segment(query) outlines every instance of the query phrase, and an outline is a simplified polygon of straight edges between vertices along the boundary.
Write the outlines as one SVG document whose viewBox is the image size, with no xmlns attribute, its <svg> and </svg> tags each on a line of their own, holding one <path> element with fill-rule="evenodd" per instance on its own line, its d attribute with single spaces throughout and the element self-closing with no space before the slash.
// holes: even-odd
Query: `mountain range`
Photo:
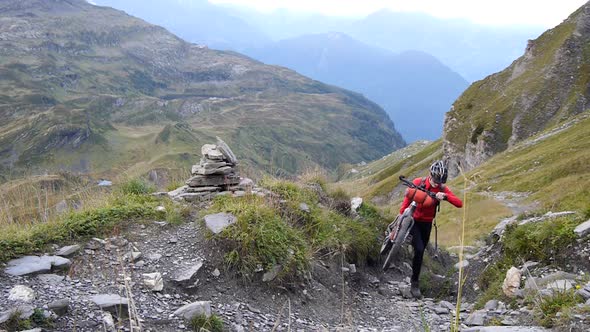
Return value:
<svg viewBox="0 0 590 332">
<path fill-rule="evenodd" d="M 436 140 L 442 135 L 442 126 L 444 113 L 449 110 L 452 103 L 468 85 L 467 81 L 429 54 L 419 51 L 407 51 L 397 54 L 385 49 L 370 46 L 341 33 L 328 33 L 301 36 L 295 38 L 282 40 L 259 48 L 245 49 L 244 53 L 269 64 L 279 65 L 291 68 L 302 74 L 327 83 L 360 92 L 383 107 L 396 124 L 397 128 L 405 139 L 410 142 L 421 139 Z"/>
<path fill-rule="evenodd" d="M 0 172 L 6 180 L 13 174 L 44 172 L 62 169 L 90 173 L 112 172 L 123 169 L 130 173 L 140 173 L 159 166 L 170 166 L 173 162 L 189 166 L 199 154 L 198 147 L 219 136 L 227 141 L 243 161 L 243 166 L 290 173 L 315 165 L 334 169 L 341 163 L 375 159 L 385 153 L 403 146 L 404 142 L 385 112 L 378 106 L 358 94 L 309 79 L 285 68 L 265 65 L 237 53 L 212 50 L 200 45 L 187 43 L 164 29 L 110 8 L 94 6 L 82 0 L 27 0 L 19 2 L 0 0 Z"/>
</svg>

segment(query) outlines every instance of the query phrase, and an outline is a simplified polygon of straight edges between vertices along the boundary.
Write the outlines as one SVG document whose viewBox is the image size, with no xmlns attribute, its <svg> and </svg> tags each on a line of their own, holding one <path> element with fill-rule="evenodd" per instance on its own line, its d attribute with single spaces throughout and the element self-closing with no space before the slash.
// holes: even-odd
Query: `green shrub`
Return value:
<svg viewBox="0 0 590 332">
<path fill-rule="evenodd" d="M 53 326 L 54 322 L 52 318 L 48 317 L 46 317 L 42 309 L 36 308 L 33 313 L 29 320 L 37 327 L 53 328 Z"/>
<path fill-rule="evenodd" d="M 149 196 L 129 195 L 118 195 L 105 202 L 103 206 L 81 211 L 74 211 L 61 216 L 57 219 L 49 222 L 33 224 L 32 226 L 7 229 L 0 233 L 0 261 L 4 261 L 14 257 L 43 250 L 47 244 L 65 242 L 80 238 L 84 238 L 106 233 L 119 224 L 134 219 L 152 217 L 156 213 L 155 208 L 158 203 L 155 198 Z"/>
<path fill-rule="evenodd" d="M 355 220 L 335 211 L 319 207 L 318 197 L 311 189 L 303 188 L 292 182 L 266 179 L 263 185 L 280 196 L 280 202 L 273 198 L 267 199 L 252 195 L 237 198 L 222 196 L 215 198 L 210 213 L 231 212 L 238 218 L 238 222 L 228 228 L 216 237 L 228 242 L 224 259 L 226 264 L 237 269 L 245 276 L 249 276 L 260 266 L 268 270 L 277 264 L 283 265 L 283 270 L 279 275 L 279 280 L 284 281 L 286 276 L 293 277 L 300 276 L 308 269 L 310 259 L 315 255 L 321 255 L 343 253 L 348 261 L 361 265 L 368 261 L 377 259 L 381 233 L 388 223 L 373 206 L 365 204 L 361 209 L 360 218 Z M 299 205 L 304 202 L 308 205 L 310 211 L 302 211 Z"/>
<path fill-rule="evenodd" d="M 27 330 L 31 328 L 31 321 L 27 319 L 21 319 L 20 316 L 21 314 L 18 310 L 11 315 L 7 321 L 1 324 L 0 325 L 0 329 L 6 330 L 9 331 L 16 331 Z"/>
<path fill-rule="evenodd" d="M 568 252 L 562 249 L 575 244 L 576 236 L 573 230 L 583 220 L 578 217 L 568 216 L 535 223 L 531 223 L 519 226 L 517 224 L 509 225 L 505 230 L 502 241 L 502 254 L 494 263 L 489 265 L 478 277 L 478 284 L 483 291 L 476 303 L 476 308 L 482 308 L 488 300 L 495 299 L 511 302 L 503 293 L 501 287 L 507 271 L 511 266 L 517 266 L 528 260 L 536 261 L 546 264 L 551 264 L 555 262 L 566 262 L 568 258 L 559 256 L 564 255 Z"/>
<path fill-rule="evenodd" d="M 279 263 L 284 269 L 278 278 L 299 274 L 307 269 L 307 262 L 308 248 L 303 235 L 301 231 L 290 226 L 281 216 L 277 210 L 265 203 L 264 199 L 254 195 L 248 195 L 244 199 L 222 196 L 215 198 L 212 210 L 217 212 L 222 211 L 233 213 L 238 218 L 237 222 L 226 229 L 220 234 L 222 239 L 227 239 L 230 255 L 226 254 L 226 262 L 237 268 L 243 276 L 248 277 L 260 266 L 268 270 Z"/>
<path fill-rule="evenodd" d="M 205 330 L 212 332 L 223 332 L 224 324 L 222 319 L 215 315 L 211 315 L 209 318 L 204 315 L 198 315 L 191 320 L 190 325 L 193 331 L 199 332 Z"/>
<path fill-rule="evenodd" d="M 141 179 L 132 179 L 125 182 L 119 185 L 119 189 L 122 193 L 127 195 L 132 194 L 137 195 L 148 194 L 156 190 L 155 186 Z"/>
<path fill-rule="evenodd" d="M 539 322 L 542 326 L 550 328 L 554 326 L 557 313 L 566 309 L 574 307 L 579 303 L 583 302 L 581 297 L 577 296 L 574 289 L 566 290 L 554 292 L 552 296 L 543 298 L 536 309 L 539 316 Z"/>
<path fill-rule="evenodd" d="M 511 261 L 532 260 L 542 262 L 547 264 L 551 263 L 552 259 L 556 259 L 558 254 L 564 252 L 563 249 L 575 243 L 576 237 L 574 229 L 580 222 L 578 218 L 564 217 L 537 223 L 531 223 L 520 226 L 510 225 L 505 230 L 503 242 L 503 252 Z"/>
<path fill-rule="evenodd" d="M 310 189 L 301 187 L 301 186 L 293 182 L 282 180 L 278 180 L 270 178 L 264 178 L 259 184 L 264 187 L 277 194 L 283 199 L 290 201 L 294 203 L 302 203 L 313 204 L 317 202 L 318 198 L 317 194 Z"/>
<path fill-rule="evenodd" d="M 332 191 L 328 193 L 329 196 L 335 200 L 341 200 L 350 201 L 351 198 L 350 197 L 342 188 L 338 188 L 337 190 Z"/>
</svg>

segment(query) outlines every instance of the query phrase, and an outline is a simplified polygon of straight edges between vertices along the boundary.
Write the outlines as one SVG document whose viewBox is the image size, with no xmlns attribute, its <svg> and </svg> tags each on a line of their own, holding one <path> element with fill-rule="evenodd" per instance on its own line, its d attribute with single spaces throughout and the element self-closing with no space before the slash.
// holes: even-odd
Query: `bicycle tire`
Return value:
<svg viewBox="0 0 590 332">
<path fill-rule="evenodd" d="M 392 243 L 382 268 L 384 272 L 388 269 L 392 259 L 397 253 L 401 247 L 409 231 L 410 226 L 412 223 L 405 220 L 401 220 L 402 224 L 396 235 L 396 236 Z"/>
</svg>

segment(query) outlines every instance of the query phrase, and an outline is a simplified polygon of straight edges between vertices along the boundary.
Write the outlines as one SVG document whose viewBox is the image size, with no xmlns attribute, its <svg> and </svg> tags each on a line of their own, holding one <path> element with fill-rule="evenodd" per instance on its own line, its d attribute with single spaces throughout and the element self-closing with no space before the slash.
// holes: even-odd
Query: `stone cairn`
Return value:
<svg viewBox="0 0 590 332">
<path fill-rule="evenodd" d="M 216 195 L 224 194 L 241 195 L 245 194 L 244 190 L 252 189 L 253 183 L 251 179 L 241 179 L 236 168 L 238 161 L 235 155 L 226 143 L 217 136 L 217 144 L 206 144 L 202 146 L 201 151 L 202 157 L 199 164 L 192 166 L 191 173 L 192 177 L 186 181 L 186 185 L 168 193 L 168 195 L 174 199 L 193 202 L 198 201 L 205 201 L 210 199 Z"/>
</svg>

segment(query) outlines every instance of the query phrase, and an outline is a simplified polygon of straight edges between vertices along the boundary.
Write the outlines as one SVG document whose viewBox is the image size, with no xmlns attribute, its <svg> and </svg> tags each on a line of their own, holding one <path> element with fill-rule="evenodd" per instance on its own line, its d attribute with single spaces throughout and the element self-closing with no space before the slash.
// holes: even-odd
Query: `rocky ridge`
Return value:
<svg viewBox="0 0 590 332">
<path fill-rule="evenodd" d="M 590 63 L 590 57 L 586 49 L 590 36 L 590 4 L 586 3 L 562 23 L 556 27 L 543 33 L 538 39 L 529 41 L 524 54 L 504 70 L 472 84 L 454 104 L 446 116 L 443 137 L 444 155 L 455 162 L 453 166 L 460 165 L 465 172 L 481 164 L 495 154 L 510 148 L 516 143 L 532 136 L 550 127 L 566 122 L 573 117 L 588 110 L 588 87 L 587 68 Z M 458 173 L 456 167 L 453 172 Z"/>
</svg>

